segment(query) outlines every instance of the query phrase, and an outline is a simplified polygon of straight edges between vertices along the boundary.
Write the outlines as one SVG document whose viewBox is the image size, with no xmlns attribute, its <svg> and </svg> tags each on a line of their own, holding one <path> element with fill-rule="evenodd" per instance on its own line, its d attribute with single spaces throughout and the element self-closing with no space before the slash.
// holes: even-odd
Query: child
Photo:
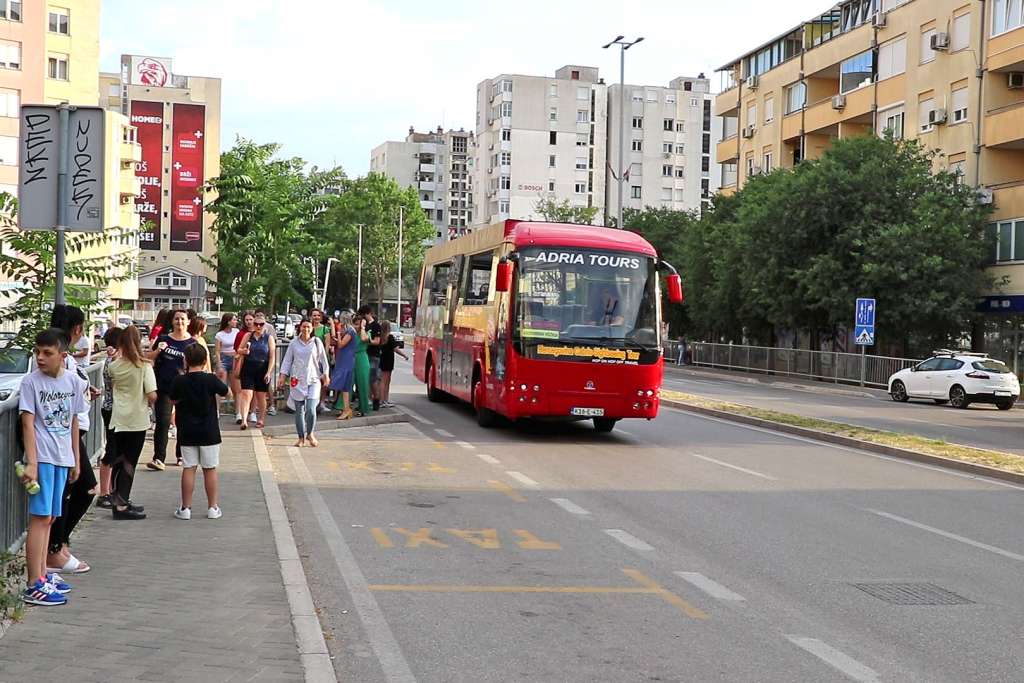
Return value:
<svg viewBox="0 0 1024 683">
<path fill-rule="evenodd" d="M 391 323 L 384 320 L 381 325 L 380 360 L 381 381 L 379 393 L 383 407 L 395 407 L 390 400 L 390 387 L 392 374 L 395 364 L 395 354 L 399 355 L 408 362 L 408 356 L 400 349 L 398 344 L 391 332 Z"/>
<path fill-rule="evenodd" d="M 70 341 L 63 331 L 51 328 L 38 334 L 35 340 L 36 370 L 25 377 L 21 385 L 19 407 L 25 447 L 25 470 L 22 481 L 38 481 L 41 490 L 29 497 L 28 509 L 30 516 L 26 545 L 27 586 L 22 596 L 25 603 L 46 606 L 67 604 L 65 594 L 72 589 L 57 573 L 45 573 L 50 526 L 54 518 L 61 515 L 64 490 L 67 483 L 75 481 L 79 475 L 79 427 L 77 414 L 86 410 L 85 393 L 89 386 L 75 374 L 63 369 Z"/>
<path fill-rule="evenodd" d="M 198 343 L 185 348 L 184 354 L 188 370 L 187 374 L 175 378 L 171 386 L 170 397 L 175 406 L 177 417 L 178 437 L 183 465 L 181 484 L 181 505 L 174 513 L 175 517 L 182 520 L 191 520 L 191 508 L 197 465 L 203 468 L 204 485 L 208 503 L 208 519 L 219 519 L 223 514 L 218 505 L 218 484 L 216 467 L 219 463 L 219 450 L 221 439 L 218 421 L 219 413 L 217 396 L 226 396 L 228 391 L 227 385 L 205 369 L 208 363 L 208 351 Z"/>
</svg>

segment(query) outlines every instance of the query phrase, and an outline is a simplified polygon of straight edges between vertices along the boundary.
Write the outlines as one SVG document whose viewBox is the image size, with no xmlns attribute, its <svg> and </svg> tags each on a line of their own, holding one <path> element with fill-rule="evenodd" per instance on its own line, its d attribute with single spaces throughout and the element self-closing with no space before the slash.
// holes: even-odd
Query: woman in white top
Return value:
<svg viewBox="0 0 1024 683">
<path fill-rule="evenodd" d="M 233 371 L 235 359 L 235 340 L 239 332 L 237 328 L 238 318 L 234 313 L 225 313 L 222 317 L 219 329 L 215 336 L 215 347 L 216 355 L 219 360 L 219 365 L 216 376 L 230 386 L 233 400 L 237 400 L 237 396 L 240 389 L 239 380 Z"/>
<path fill-rule="evenodd" d="M 289 344 L 281 366 L 278 385 L 279 390 L 284 388 L 286 381 L 290 388 L 290 397 L 295 405 L 295 421 L 298 438 L 296 446 L 300 447 L 308 444 L 314 447 L 318 446 L 318 442 L 313 433 L 316 422 L 316 408 L 320 398 L 321 388 L 327 381 L 329 370 L 328 358 L 323 342 L 312 334 L 313 328 L 310 319 L 303 319 L 300 324 L 298 336 Z"/>
</svg>

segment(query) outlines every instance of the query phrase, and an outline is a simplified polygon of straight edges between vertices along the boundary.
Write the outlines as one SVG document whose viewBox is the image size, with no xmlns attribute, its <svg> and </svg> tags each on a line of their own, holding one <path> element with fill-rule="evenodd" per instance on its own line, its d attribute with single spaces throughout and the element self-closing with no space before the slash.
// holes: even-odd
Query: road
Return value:
<svg viewBox="0 0 1024 683">
<path fill-rule="evenodd" d="M 405 365 L 395 379 L 397 400 L 415 417 L 407 424 L 322 433 L 321 449 L 293 449 L 284 438 L 271 440 L 271 457 L 340 681 L 1019 681 L 1024 651 L 1011 645 L 1024 620 L 1024 496 L 1020 487 L 673 411 L 652 422 L 625 423 L 611 435 L 597 434 L 587 423 L 483 430 L 464 405 L 428 403 Z"/>
<path fill-rule="evenodd" d="M 745 382 L 731 374 L 669 370 L 663 386 L 670 389 L 715 399 L 866 427 L 924 436 L 955 443 L 1024 454 L 1024 414 L 1020 410 L 1000 411 L 994 406 L 975 404 L 964 410 L 934 404 L 932 400 L 895 403 L 880 391 L 865 390 L 871 397 L 848 393 L 824 393 L 829 384 L 817 385 L 818 392 L 779 386 L 775 384 Z"/>
</svg>

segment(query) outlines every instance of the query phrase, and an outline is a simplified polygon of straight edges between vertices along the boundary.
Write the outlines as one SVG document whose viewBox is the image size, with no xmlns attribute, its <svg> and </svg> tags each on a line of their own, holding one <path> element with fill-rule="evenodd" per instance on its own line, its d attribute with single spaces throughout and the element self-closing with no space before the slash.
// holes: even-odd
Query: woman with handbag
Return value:
<svg viewBox="0 0 1024 683">
<path fill-rule="evenodd" d="M 301 447 L 307 444 L 314 447 L 318 446 L 318 442 L 313 433 L 316 425 L 316 409 L 320 399 L 321 389 L 327 382 L 329 370 L 327 353 L 323 342 L 319 337 L 313 336 L 313 327 L 310 320 L 304 318 L 300 323 L 298 336 L 289 344 L 281 365 L 278 388 L 282 390 L 287 382 L 289 387 L 290 397 L 295 406 L 295 421 L 298 440 L 296 446 Z"/>
</svg>

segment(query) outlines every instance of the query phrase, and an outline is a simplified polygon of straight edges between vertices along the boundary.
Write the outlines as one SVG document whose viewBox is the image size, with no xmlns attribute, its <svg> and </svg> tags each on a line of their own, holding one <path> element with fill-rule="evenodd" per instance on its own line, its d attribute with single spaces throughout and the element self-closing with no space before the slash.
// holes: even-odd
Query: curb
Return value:
<svg viewBox="0 0 1024 683">
<path fill-rule="evenodd" d="M 821 386 L 801 384 L 790 382 L 758 379 L 754 377 L 746 377 L 719 373 L 697 367 L 689 367 L 682 369 L 669 370 L 666 365 L 666 374 L 681 375 L 687 375 L 711 378 L 723 381 L 765 386 L 811 393 L 851 396 L 881 400 L 883 397 L 878 394 L 853 388 L 842 388 L 827 386 L 824 382 Z"/>
<path fill-rule="evenodd" d="M 930 465 L 942 467 L 985 477 L 1024 485 L 1024 474 L 1007 471 L 987 466 L 919 452 L 911 450 L 869 442 L 849 437 L 823 432 L 808 428 L 784 424 L 762 419 L 670 400 L 661 399 L 662 406 L 779 432 L 799 436 L 821 442 L 833 444 Z"/>
<path fill-rule="evenodd" d="M 353 428 L 411 422 L 411 418 L 403 412 L 397 412 L 393 414 L 374 415 L 342 421 L 332 420 L 318 420 L 316 433 L 339 431 Z M 264 436 L 271 437 L 294 436 L 296 427 L 292 424 L 267 426 L 260 430 Z"/>
</svg>

